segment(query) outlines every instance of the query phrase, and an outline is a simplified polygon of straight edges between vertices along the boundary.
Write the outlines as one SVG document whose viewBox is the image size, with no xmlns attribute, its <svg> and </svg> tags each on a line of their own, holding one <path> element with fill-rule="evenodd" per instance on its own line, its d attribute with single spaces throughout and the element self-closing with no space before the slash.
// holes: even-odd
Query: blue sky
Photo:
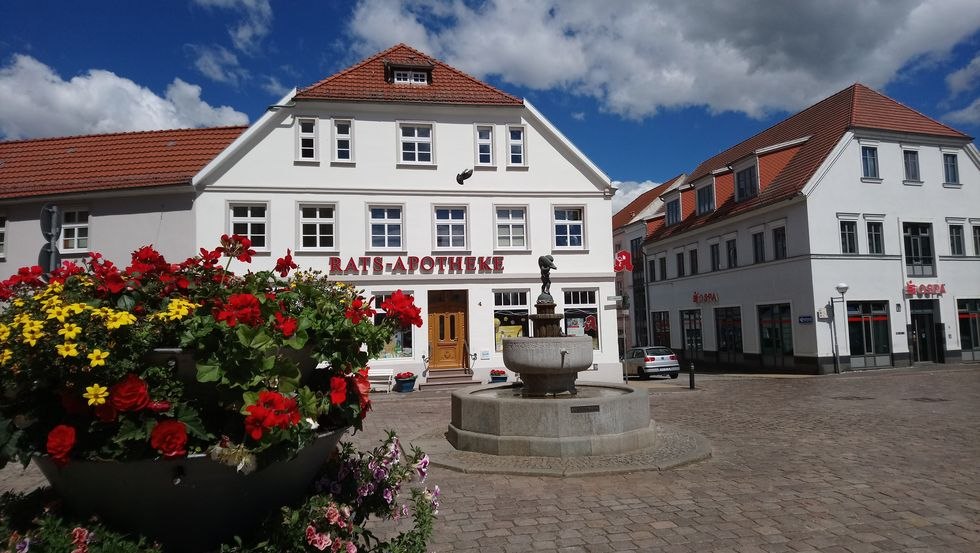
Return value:
<svg viewBox="0 0 980 553">
<path fill-rule="evenodd" d="M 590 0 L 386 0 L 328 1 L 210 0 L 45 2 L 5 1 L 0 19 L 0 139 L 8 139 L 253 122 L 289 88 L 308 85 L 398 42 L 407 43 L 534 104 L 615 181 L 621 181 L 617 208 L 645 187 L 694 168 L 698 162 L 854 82 L 861 82 L 973 136 L 980 134 L 980 3 L 975 0 L 821 0 L 786 2 L 755 0 L 617 0 L 609 3 Z"/>
</svg>

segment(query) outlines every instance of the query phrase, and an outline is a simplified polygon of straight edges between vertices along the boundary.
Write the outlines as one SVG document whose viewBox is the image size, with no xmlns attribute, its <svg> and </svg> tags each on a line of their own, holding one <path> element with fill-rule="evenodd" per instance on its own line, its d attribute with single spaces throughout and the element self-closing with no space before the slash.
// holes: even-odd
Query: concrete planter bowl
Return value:
<svg viewBox="0 0 980 553">
<path fill-rule="evenodd" d="M 574 394 L 577 373 L 592 367 L 593 355 L 593 342 L 590 336 L 577 336 L 573 337 L 554 337 L 508 338 L 503 340 L 503 362 L 508 369 L 519 374 L 524 384 L 523 395 L 527 397 L 541 397 L 568 392 Z"/>
<path fill-rule="evenodd" d="M 233 537 L 253 530 L 263 517 L 284 505 L 298 502 L 306 496 L 315 477 L 345 432 L 345 428 L 323 434 L 292 459 L 276 463 L 248 475 L 239 474 L 234 467 L 214 461 L 202 454 L 174 460 L 105 461 L 73 461 L 60 469 L 46 456 L 34 458 L 36 463 L 53 488 L 63 499 L 67 510 L 81 517 L 96 515 L 123 531 L 141 534 L 164 544 L 171 551 L 194 553 L 206 551 Z"/>
</svg>

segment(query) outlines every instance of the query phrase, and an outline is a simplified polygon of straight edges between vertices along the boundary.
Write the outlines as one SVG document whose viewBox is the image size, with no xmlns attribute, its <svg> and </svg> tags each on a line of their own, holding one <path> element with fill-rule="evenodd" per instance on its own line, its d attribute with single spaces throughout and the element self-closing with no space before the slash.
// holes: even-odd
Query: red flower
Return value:
<svg viewBox="0 0 980 553">
<path fill-rule="evenodd" d="M 146 408 L 151 411 L 159 413 L 168 411 L 171 407 L 170 403 L 166 401 L 152 401 L 147 404 Z"/>
<path fill-rule="evenodd" d="M 219 247 L 213 251 L 209 251 L 204 248 L 200 248 L 200 258 L 204 265 L 206 267 L 210 268 L 215 266 L 219 263 L 223 249 Z"/>
<path fill-rule="evenodd" d="M 369 396 L 371 385 L 368 379 L 368 368 L 366 367 L 355 373 L 354 381 L 358 395 L 359 404 L 361 409 L 359 417 L 363 419 L 371 408 L 371 403 Z"/>
<path fill-rule="evenodd" d="M 230 327 L 236 326 L 238 322 L 251 326 L 259 326 L 262 322 L 259 300 L 253 294 L 247 293 L 233 294 L 229 297 L 228 303 L 224 304 L 215 316 L 216 320 L 225 322 Z"/>
<path fill-rule="evenodd" d="M 187 433 L 185 424 L 177 420 L 170 419 L 159 422 L 151 431 L 150 442 L 152 447 L 156 449 L 166 458 L 172 458 L 186 455 Z"/>
<path fill-rule="evenodd" d="M 293 335 L 297 329 L 298 325 L 297 319 L 290 317 L 284 317 L 280 312 L 276 312 L 275 315 L 277 321 L 276 326 L 282 333 L 287 338 Z"/>
<path fill-rule="evenodd" d="M 361 297 L 356 297 L 345 311 L 345 317 L 350 320 L 353 324 L 357 325 L 364 319 L 372 316 L 376 313 L 370 306 L 372 299 L 365 303 Z"/>
<path fill-rule="evenodd" d="M 405 295 L 401 290 L 397 290 L 386 300 L 382 303 L 379 307 L 385 311 L 387 317 L 396 319 L 404 327 L 411 325 L 422 326 L 422 320 L 420 316 L 421 309 L 414 305 L 414 298 L 410 295 Z"/>
<path fill-rule="evenodd" d="M 345 378 L 340 376 L 335 376 L 330 378 L 330 400 L 332 404 L 337 405 L 343 404 L 346 400 L 347 392 L 347 383 Z"/>
<path fill-rule="evenodd" d="M 250 437 L 257 441 L 261 439 L 266 429 L 285 428 L 299 424 L 300 418 L 297 401 L 293 398 L 288 398 L 275 391 L 261 391 L 256 403 L 247 407 L 246 411 L 250 414 L 246 417 L 245 424 L 246 430 Z"/>
<path fill-rule="evenodd" d="M 115 422 L 118 416 L 118 412 L 111 402 L 106 402 L 108 403 L 98 405 L 94 407 L 94 411 L 97 418 L 101 421 L 107 423 Z"/>
<path fill-rule="evenodd" d="M 294 263 L 291 254 L 291 250 L 287 248 L 287 253 L 285 257 L 278 259 L 274 270 L 279 273 L 281 277 L 285 278 L 291 269 L 297 269 L 298 265 Z"/>
<path fill-rule="evenodd" d="M 54 462 L 59 466 L 64 466 L 68 461 L 68 456 L 75 443 L 76 435 L 76 431 L 72 426 L 66 425 L 58 425 L 48 433 L 46 446 L 46 450 Z"/>
<path fill-rule="evenodd" d="M 121 411 L 138 411 L 143 409 L 148 406 L 149 401 L 148 386 L 146 382 L 134 374 L 129 373 L 124 379 L 115 384 L 110 391 L 110 399 L 112 406 Z"/>
<path fill-rule="evenodd" d="M 240 261 L 250 263 L 255 252 L 251 247 L 251 240 L 247 237 L 235 234 L 230 237 L 226 234 L 221 236 L 221 247 L 219 249 L 226 257 L 234 257 Z"/>
</svg>

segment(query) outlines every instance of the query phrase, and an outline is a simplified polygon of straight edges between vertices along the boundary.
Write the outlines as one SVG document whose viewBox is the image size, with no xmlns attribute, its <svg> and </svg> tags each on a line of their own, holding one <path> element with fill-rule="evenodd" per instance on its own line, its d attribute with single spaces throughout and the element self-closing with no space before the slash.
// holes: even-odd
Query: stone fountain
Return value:
<svg viewBox="0 0 980 553">
<path fill-rule="evenodd" d="M 650 417 L 648 393 L 618 384 L 576 384 L 577 374 L 592 367 L 593 342 L 591 336 L 563 336 L 560 327 L 563 315 L 554 313 L 556 305 L 550 293 L 550 270 L 557 269 L 551 256 L 540 256 L 542 288 L 535 304 L 536 314 L 531 315 L 534 337 L 507 338 L 503 339 L 503 358 L 505 366 L 520 376 L 522 383 L 474 387 L 457 391 L 452 394 L 452 415 L 447 435 L 451 444 L 458 450 L 500 455 L 568 457 L 618 454 L 653 446 L 655 439 L 654 424 Z"/>
</svg>

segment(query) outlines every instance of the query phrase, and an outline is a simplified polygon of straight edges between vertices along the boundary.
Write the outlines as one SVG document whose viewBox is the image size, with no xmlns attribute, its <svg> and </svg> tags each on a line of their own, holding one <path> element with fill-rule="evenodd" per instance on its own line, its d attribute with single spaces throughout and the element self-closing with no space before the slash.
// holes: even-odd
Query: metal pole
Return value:
<svg viewBox="0 0 980 553">
<path fill-rule="evenodd" d="M 834 360 L 834 370 L 835 374 L 840 374 L 838 351 L 837 335 L 836 326 L 837 313 L 834 304 L 834 299 L 832 296 L 831 301 L 832 319 L 831 317 L 832 329 L 832 344 Z"/>
<path fill-rule="evenodd" d="M 693 360 L 689 366 L 689 389 L 695 389 L 695 366 Z"/>
</svg>

